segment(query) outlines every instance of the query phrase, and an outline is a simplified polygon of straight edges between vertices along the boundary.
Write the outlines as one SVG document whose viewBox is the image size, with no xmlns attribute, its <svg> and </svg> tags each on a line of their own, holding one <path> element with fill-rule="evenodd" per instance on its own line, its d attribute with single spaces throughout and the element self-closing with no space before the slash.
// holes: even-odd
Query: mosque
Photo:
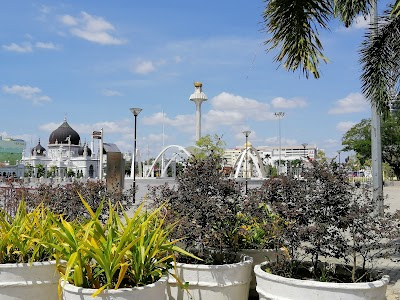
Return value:
<svg viewBox="0 0 400 300">
<path fill-rule="evenodd" d="M 98 177 L 99 173 L 99 159 L 94 155 L 86 142 L 82 144 L 79 134 L 70 126 L 65 118 L 63 123 L 55 130 L 50 134 L 48 142 L 47 150 L 42 146 L 40 140 L 36 146 L 31 149 L 29 153 L 23 152 L 20 163 L 25 165 L 25 171 L 32 170 L 31 177 L 37 177 L 39 169 L 41 167 L 45 174 L 41 174 L 42 176 L 61 177 L 68 177 L 69 173 L 77 177 L 92 178 Z M 94 144 L 92 141 L 92 149 Z"/>
</svg>

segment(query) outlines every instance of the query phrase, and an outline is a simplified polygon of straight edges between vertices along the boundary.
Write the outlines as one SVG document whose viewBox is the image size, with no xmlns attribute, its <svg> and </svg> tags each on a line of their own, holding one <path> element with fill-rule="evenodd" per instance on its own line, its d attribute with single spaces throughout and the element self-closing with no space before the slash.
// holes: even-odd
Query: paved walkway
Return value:
<svg viewBox="0 0 400 300">
<path fill-rule="evenodd" d="M 390 276 L 390 283 L 389 283 L 386 295 L 388 300 L 400 300 L 400 252 L 398 252 L 390 258 L 384 259 L 380 259 L 376 261 L 377 265 L 387 274 Z M 390 211 L 400 210 L 400 182 L 391 182 L 384 187 L 383 192 L 385 198 L 383 203 L 390 205 Z M 399 250 L 400 248 L 400 239 L 399 241 Z"/>
</svg>

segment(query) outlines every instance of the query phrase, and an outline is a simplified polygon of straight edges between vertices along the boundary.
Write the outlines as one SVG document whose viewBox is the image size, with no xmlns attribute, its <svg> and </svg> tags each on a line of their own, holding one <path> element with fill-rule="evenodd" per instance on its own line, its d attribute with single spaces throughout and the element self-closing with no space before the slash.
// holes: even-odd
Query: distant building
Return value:
<svg viewBox="0 0 400 300">
<path fill-rule="evenodd" d="M 258 152 L 260 162 L 258 162 L 260 169 L 266 166 L 277 166 L 280 157 L 282 162 L 282 172 L 286 173 L 290 170 L 292 161 L 297 160 L 312 160 L 316 159 L 318 147 L 314 146 L 303 145 L 297 146 L 282 146 L 279 151 L 279 147 L 263 146 L 256 147 L 252 146 L 250 142 L 248 142 L 248 147 L 253 149 Z M 232 172 L 235 173 L 238 166 L 237 161 L 246 147 L 246 144 L 242 147 L 238 147 L 230 149 L 225 149 L 224 156 L 223 155 L 225 169 L 232 168 Z M 248 173 L 247 177 L 253 177 L 254 174 L 253 161 L 249 161 L 247 167 Z M 245 177 L 242 169 L 240 177 Z"/>
<path fill-rule="evenodd" d="M 4 138 L 4 140 L 1 135 L 0 138 L 0 163 L 3 163 L 11 165 L 15 165 L 17 161 L 21 159 L 22 158 L 22 154 L 24 150 L 26 147 L 26 143 L 25 141 L 20 139 Z"/>
<path fill-rule="evenodd" d="M 74 174 L 75 177 L 92 178 L 98 177 L 99 173 L 99 160 L 89 147 L 86 142 L 82 144 L 79 134 L 75 130 L 71 128 L 66 119 L 63 123 L 55 130 L 50 134 L 47 149 L 42 146 L 40 140 L 36 146 L 31 149 L 28 153 L 24 152 L 21 163 L 25 165 L 25 172 L 32 172 L 31 177 L 37 177 L 40 168 L 44 169 L 44 176 L 59 177 L 68 177 L 68 174 Z"/>
<path fill-rule="evenodd" d="M 288 161 L 308 159 L 314 160 L 317 156 L 317 152 L 318 148 L 315 146 L 301 146 L 282 146 L 279 156 L 279 146 L 264 146 L 254 147 L 258 152 L 265 165 L 269 164 L 272 165 L 276 164 L 280 156 L 282 161 Z M 233 166 L 243 150 L 244 150 L 244 147 L 235 147 L 237 148 L 225 149 L 224 153 L 225 165 L 229 166 Z"/>
</svg>

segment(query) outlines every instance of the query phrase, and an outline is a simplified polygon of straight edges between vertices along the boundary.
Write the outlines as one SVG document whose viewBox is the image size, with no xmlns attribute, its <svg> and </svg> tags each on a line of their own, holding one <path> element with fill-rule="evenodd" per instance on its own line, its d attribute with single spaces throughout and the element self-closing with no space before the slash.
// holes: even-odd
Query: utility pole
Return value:
<svg viewBox="0 0 400 300">
<path fill-rule="evenodd" d="M 373 102 L 371 109 L 371 146 L 372 166 L 373 188 L 373 200 L 375 204 L 375 213 L 378 215 L 383 215 L 384 211 L 383 194 L 383 186 L 382 163 L 382 156 L 381 133 L 381 116 L 378 112 L 377 106 Z M 377 2 L 378 1 L 374 0 L 371 6 L 371 28 L 377 28 Z"/>
</svg>

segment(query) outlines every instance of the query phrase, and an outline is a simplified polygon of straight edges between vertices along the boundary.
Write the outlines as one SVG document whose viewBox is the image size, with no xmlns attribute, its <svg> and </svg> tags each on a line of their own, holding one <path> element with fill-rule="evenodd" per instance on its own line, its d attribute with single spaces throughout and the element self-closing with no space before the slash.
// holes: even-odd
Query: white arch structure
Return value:
<svg viewBox="0 0 400 300">
<path fill-rule="evenodd" d="M 253 164 L 255 167 L 257 175 L 256 178 L 265 178 L 266 174 L 264 168 L 260 168 L 260 164 L 263 165 L 262 160 L 258 152 L 255 148 L 251 147 L 246 148 L 248 149 L 244 149 L 237 159 L 234 165 L 234 171 L 235 169 L 234 177 L 235 179 L 239 177 L 239 173 L 243 165 L 245 159 L 246 153 L 249 158 L 249 160 L 253 162 Z"/>
<path fill-rule="evenodd" d="M 170 149 L 176 148 L 180 151 L 187 155 L 187 157 L 191 157 L 191 153 L 189 152 L 183 147 L 179 145 L 170 145 L 166 147 L 158 154 L 151 167 L 147 172 L 145 177 L 149 177 L 157 162 L 166 151 Z M 175 153 L 173 157 L 169 161 L 168 163 L 161 172 L 161 177 L 165 176 L 165 174 L 170 164 L 173 160 L 178 154 L 179 153 Z"/>
</svg>

